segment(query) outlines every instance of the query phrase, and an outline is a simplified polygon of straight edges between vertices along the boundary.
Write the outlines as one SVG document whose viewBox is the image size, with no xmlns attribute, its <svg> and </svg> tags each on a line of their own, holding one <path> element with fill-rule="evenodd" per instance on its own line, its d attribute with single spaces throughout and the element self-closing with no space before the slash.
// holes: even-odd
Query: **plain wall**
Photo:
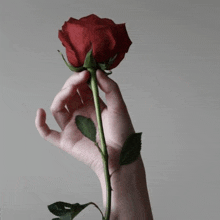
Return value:
<svg viewBox="0 0 220 220">
<path fill-rule="evenodd" d="M 69 17 L 80 18 L 94 13 L 103 18 L 110 18 L 116 23 L 125 23 L 130 38 L 133 42 L 125 58 L 110 77 L 118 83 L 127 106 L 136 132 L 142 132 L 142 156 L 145 166 L 150 199 L 155 220 L 214 220 L 220 218 L 220 159 L 220 40 L 220 2 L 211 0 L 112 0 L 65 0 L 61 1 L 55 0 L 9 0 L 1 1 L 0 14 L 0 115 L 1 128 L 0 169 L 0 220 L 20 219 L 27 220 L 47 220 L 56 217 L 47 210 L 47 205 L 60 201 L 83 204 L 92 201 L 98 204 L 103 212 L 101 186 L 95 174 L 85 165 L 41 138 L 34 125 L 37 108 L 44 108 L 47 113 L 47 122 L 52 129 L 60 130 L 49 110 L 54 97 L 60 90 L 67 79 L 72 73 L 66 66 L 57 50 L 65 54 L 65 49 L 58 38 L 58 31 Z M 93 206 L 89 206 L 75 218 L 78 219 L 102 219 L 99 211 Z"/>
</svg>

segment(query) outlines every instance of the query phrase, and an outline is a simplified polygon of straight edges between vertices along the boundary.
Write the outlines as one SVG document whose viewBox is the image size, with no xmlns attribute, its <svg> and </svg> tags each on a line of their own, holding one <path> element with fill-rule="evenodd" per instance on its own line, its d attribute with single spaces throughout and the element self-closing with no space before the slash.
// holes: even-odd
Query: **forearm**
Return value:
<svg viewBox="0 0 220 220">
<path fill-rule="evenodd" d="M 119 170 L 114 173 L 111 178 L 111 185 L 113 189 L 112 193 L 111 212 L 110 220 L 153 220 L 149 197 L 147 187 L 146 180 L 146 176 L 143 162 L 140 156 L 136 161 L 131 164 L 127 165 L 121 166 Z M 106 199 L 106 187 L 104 175 L 98 177 L 101 184 L 103 199 L 103 204 L 105 209 Z"/>
</svg>

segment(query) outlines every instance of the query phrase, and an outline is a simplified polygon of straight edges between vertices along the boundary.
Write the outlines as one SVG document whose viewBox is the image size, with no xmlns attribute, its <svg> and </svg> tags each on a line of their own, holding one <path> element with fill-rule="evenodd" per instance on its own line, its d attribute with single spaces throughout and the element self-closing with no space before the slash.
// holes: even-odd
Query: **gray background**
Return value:
<svg viewBox="0 0 220 220">
<path fill-rule="evenodd" d="M 0 165 L 0 198 L 1 220 L 21 219 L 26 220 L 48 220 L 54 217 L 47 209 L 47 205 L 57 201 L 86 203 L 90 201 L 96 202 L 103 211 L 101 187 L 96 175 L 85 165 L 41 138 L 34 125 L 36 110 L 41 107 L 47 111 L 47 123 L 54 129 L 59 129 L 49 110 L 54 97 L 60 90 L 71 73 L 56 50 L 66 51 L 58 38 L 58 30 L 69 17 L 80 18 L 93 13 L 102 18 L 107 17 L 118 23 L 126 23 L 126 28 L 133 43 L 121 64 L 113 72 L 111 78 L 118 83 L 130 113 L 136 132 L 142 132 L 142 155 L 145 166 L 152 209 L 155 220 L 212 220 L 220 218 L 220 175 L 219 171 L 220 141 L 220 86 L 220 2 L 211 0 L 122 0 L 105 1 L 101 0 L 65 0 L 61 1 L 43 0 L 1 0 L 0 17 L 0 113 L 1 131 Z M 94 206 L 88 206 L 76 219 L 102 219 L 99 212 Z"/>
</svg>

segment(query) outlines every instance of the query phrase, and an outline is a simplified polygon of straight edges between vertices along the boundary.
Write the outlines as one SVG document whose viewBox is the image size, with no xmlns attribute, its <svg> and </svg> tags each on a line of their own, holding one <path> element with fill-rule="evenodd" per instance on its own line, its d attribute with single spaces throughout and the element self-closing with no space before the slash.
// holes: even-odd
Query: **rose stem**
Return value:
<svg viewBox="0 0 220 220">
<path fill-rule="evenodd" d="M 109 220 L 110 216 L 111 208 L 111 192 L 110 177 L 108 167 L 108 154 L 106 146 L 103 128 L 102 123 L 100 106 L 99 101 L 99 93 L 97 84 L 96 73 L 96 69 L 90 68 L 88 68 L 88 72 L 89 71 L 91 75 L 91 79 L 90 83 L 93 94 L 95 107 L 97 120 L 98 124 L 98 128 L 100 137 L 101 143 L 102 152 L 104 156 L 103 160 L 104 170 L 106 185 L 106 192 L 107 198 L 106 205 L 105 220 Z"/>
</svg>

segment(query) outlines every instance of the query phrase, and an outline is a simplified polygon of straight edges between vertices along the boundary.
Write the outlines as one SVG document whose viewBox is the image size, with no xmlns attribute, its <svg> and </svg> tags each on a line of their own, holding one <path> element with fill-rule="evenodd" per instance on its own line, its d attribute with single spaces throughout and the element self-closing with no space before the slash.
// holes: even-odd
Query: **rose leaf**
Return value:
<svg viewBox="0 0 220 220">
<path fill-rule="evenodd" d="M 122 149 L 120 156 L 120 162 L 119 160 L 120 165 L 124 165 L 129 164 L 133 162 L 139 157 L 141 149 L 141 138 L 142 132 L 138 133 L 134 133 L 128 136 L 128 137 L 124 143 Z"/>
<path fill-rule="evenodd" d="M 55 215 L 57 216 L 61 216 L 64 215 L 70 211 L 72 205 L 68 203 L 62 202 L 56 202 L 48 206 L 49 211 Z"/>
<path fill-rule="evenodd" d="M 75 217 L 85 208 L 92 203 L 89 203 L 81 205 L 79 203 L 71 204 L 63 202 L 57 202 L 48 206 L 48 209 L 55 215 L 61 217 L 59 218 L 55 218 L 51 220 L 71 220 Z"/>
<path fill-rule="evenodd" d="M 75 117 L 75 121 L 78 128 L 81 132 L 81 133 L 92 141 L 96 143 L 96 130 L 95 126 L 93 122 L 90 118 L 87 118 L 83 116 L 79 115 L 78 115 Z"/>
</svg>

